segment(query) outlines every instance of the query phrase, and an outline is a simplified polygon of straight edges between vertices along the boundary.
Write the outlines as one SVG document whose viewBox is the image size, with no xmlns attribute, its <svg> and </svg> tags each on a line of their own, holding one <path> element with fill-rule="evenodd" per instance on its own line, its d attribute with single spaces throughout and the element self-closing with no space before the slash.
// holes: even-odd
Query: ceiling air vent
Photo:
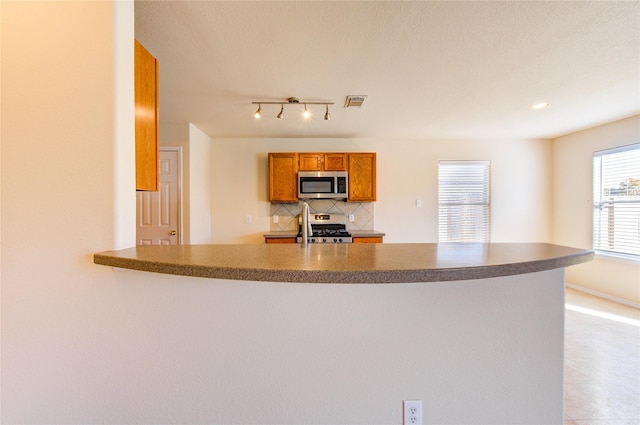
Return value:
<svg viewBox="0 0 640 425">
<path fill-rule="evenodd" d="M 350 108 L 352 107 L 357 108 L 362 108 L 363 104 L 367 97 L 366 95 L 350 95 L 346 97 L 345 108 Z"/>
</svg>

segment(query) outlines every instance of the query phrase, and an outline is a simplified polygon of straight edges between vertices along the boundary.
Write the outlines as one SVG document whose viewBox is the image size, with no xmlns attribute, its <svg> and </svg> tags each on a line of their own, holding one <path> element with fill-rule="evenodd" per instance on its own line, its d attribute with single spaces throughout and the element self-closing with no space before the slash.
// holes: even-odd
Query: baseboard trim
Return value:
<svg viewBox="0 0 640 425">
<path fill-rule="evenodd" d="M 640 304 L 621 298 L 597 291 L 575 285 L 567 282 L 565 283 L 566 287 L 582 292 L 612 301 L 621 304 L 640 309 Z"/>
</svg>

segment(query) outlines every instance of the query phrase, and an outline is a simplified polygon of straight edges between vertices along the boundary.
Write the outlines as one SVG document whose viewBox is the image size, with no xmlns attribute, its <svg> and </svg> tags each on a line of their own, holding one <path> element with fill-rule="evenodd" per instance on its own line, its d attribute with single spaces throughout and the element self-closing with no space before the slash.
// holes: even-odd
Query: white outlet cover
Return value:
<svg viewBox="0 0 640 425">
<path fill-rule="evenodd" d="M 422 425 L 422 400 L 403 400 L 403 425 Z"/>
</svg>

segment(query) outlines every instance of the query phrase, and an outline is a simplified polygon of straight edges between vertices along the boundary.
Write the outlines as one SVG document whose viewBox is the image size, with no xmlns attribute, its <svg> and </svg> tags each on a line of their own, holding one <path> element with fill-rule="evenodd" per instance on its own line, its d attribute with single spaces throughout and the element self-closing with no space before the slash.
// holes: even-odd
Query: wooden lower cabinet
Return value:
<svg viewBox="0 0 640 425">
<path fill-rule="evenodd" d="M 292 243 L 296 243 L 296 237 L 288 237 L 284 238 L 278 237 L 279 238 L 269 237 L 265 237 L 265 244 L 277 244 Z M 353 243 L 383 243 L 383 237 L 353 237 L 352 239 Z"/>
<path fill-rule="evenodd" d="M 265 243 L 269 244 L 273 244 L 296 243 L 296 239 L 295 237 L 287 238 L 272 238 L 266 237 L 265 239 Z"/>
<path fill-rule="evenodd" d="M 352 240 L 353 243 L 383 243 L 383 237 L 353 237 Z"/>
</svg>

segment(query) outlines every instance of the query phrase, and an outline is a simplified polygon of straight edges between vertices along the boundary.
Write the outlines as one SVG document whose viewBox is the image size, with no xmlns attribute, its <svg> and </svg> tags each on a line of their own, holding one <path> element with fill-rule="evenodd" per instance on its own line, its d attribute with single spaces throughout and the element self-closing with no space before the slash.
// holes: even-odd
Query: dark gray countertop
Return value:
<svg viewBox="0 0 640 425">
<path fill-rule="evenodd" d="M 96 264 L 143 271 L 198 277 L 258 281 L 316 283 L 394 283 L 427 282 L 478 279 L 529 273 L 566 267 L 592 260 L 594 255 L 593 251 L 539 243 L 497 243 L 487 244 L 465 243 L 443 243 L 439 244 L 312 244 L 305 247 L 298 244 L 198 245 L 142 246 L 116 251 L 103 252 L 93 255 Z"/>
</svg>

